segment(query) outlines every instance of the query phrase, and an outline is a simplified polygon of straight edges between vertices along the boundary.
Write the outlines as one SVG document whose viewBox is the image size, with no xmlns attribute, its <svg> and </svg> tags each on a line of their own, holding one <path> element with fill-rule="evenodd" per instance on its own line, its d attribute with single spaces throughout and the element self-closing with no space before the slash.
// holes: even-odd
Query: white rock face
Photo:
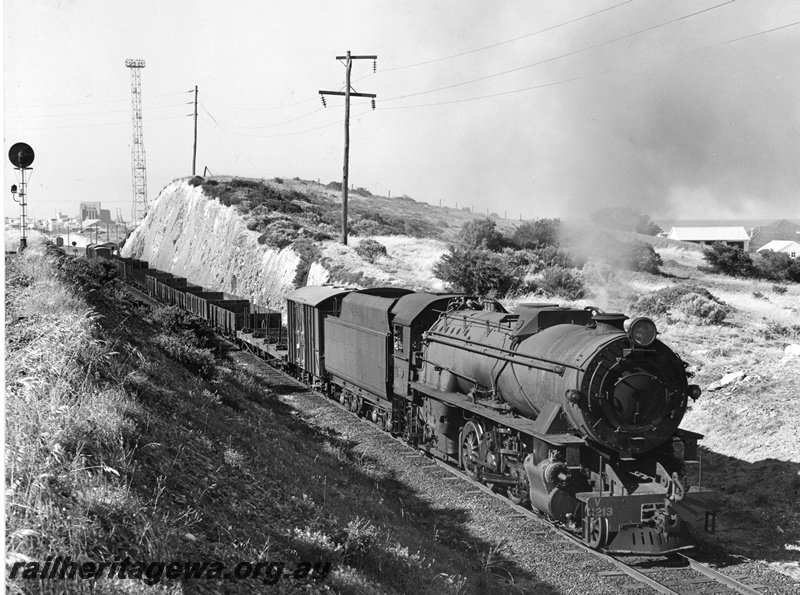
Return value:
<svg viewBox="0 0 800 595">
<path fill-rule="evenodd" d="M 187 180 L 179 180 L 168 185 L 153 203 L 144 221 L 132 234 L 122 250 L 122 256 L 137 258 L 147 261 L 151 267 L 184 277 L 197 284 L 218 291 L 223 291 L 252 300 L 257 304 L 282 310 L 285 305 L 283 296 L 294 289 L 293 281 L 300 258 L 289 248 L 279 251 L 257 243 L 258 233 L 248 230 L 234 207 L 228 207 L 203 195 L 201 187 L 190 186 Z"/>
<path fill-rule="evenodd" d="M 294 280 L 300 257 L 290 248 L 279 250 L 258 243 L 259 232 L 247 230 L 245 221 L 234 207 L 227 207 L 204 194 L 201 187 L 193 187 L 184 179 L 169 184 L 155 200 L 144 220 L 129 238 L 122 250 L 122 256 L 146 260 L 152 268 L 172 273 L 214 291 L 222 291 L 248 299 L 257 304 L 285 312 L 285 295 L 295 289 Z M 354 238 L 348 247 L 332 240 L 319 243 L 320 260 L 311 264 L 307 280 L 308 285 L 336 282 L 351 285 L 353 277 L 362 274 L 372 285 L 399 286 L 422 291 L 443 291 L 445 285 L 432 274 L 433 266 L 447 250 L 447 245 L 442 241 L 401 236 L 374 237 L 387 248 L 387 255 L 375 263 L 367 262 L 354 249 L 363 238 Z"/>
</svg>

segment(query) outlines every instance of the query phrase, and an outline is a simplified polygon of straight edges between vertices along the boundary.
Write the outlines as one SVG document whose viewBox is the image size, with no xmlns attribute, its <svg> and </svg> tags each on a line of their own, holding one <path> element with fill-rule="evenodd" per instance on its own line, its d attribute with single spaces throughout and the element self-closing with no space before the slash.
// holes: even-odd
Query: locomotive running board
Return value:
<svg viewBox="0 0 800 595">
<path fill-rule="evenodd" d="M 536 421 L 506 413 L 500 413 L 495 410 L 474 402 L 461 393 L 439 391 L 419 382 L 410 382 L 409 385 L 411 389 L 448 404 L 479 415 L 485 418 L 521 432 L 555 446 L 582 445 L 586 443 L 582 438 L 566 433 L 551 434 L 542 432 Z"/>
</svg>

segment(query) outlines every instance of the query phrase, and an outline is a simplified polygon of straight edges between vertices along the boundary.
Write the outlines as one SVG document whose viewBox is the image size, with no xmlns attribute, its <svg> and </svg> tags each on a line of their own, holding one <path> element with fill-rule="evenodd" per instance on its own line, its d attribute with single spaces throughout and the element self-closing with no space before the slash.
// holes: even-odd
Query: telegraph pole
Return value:
<svg viewBox="0 0 800 595">
<path fill-rule="evenodd" d="M 344 60 L 346 71 L 346 78 L 345 91 L 326 91 L 320 90 L 319 93 L 322 97 L 323 106 L 326 106 L 325 95 L 337 95 L 345 97 L 344 140 L 343 178 L 342 185 L 342 243 L 347 246 L 347 213 L 349 166 L 349 131 L 350 97 L 368 97 L 372 99 L 372 108 L 375 109 L 375 94 L 358 93 L 353 90 L 350 83 L 351 78 L 352 60 L 357 59 L 373 59 L 373 71 L 375 71 L 377 55 L 352 56 L 349 50 L 345 56 L 337 56 L 336 59 L 340 61 Z"/>
<path fill-rule="evenodd" d="M 195 93 L 194 106 L 194 141 L 193 150 L 192 171 L 192 175 L 195 176 L 196 170 L 197 137 L 198 106 L 198 88 L 195 84 L 194 95 Z"/>
</svg>

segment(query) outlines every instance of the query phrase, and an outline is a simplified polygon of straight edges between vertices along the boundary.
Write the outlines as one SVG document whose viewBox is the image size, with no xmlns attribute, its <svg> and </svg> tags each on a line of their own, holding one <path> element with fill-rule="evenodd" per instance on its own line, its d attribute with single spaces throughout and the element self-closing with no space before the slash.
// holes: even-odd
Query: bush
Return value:
<svg viewBox="0 0 800 595">
<path fill-rule="evenodd" d="M 720 306 L 720 304 L 705 296 L 697 293 L 683 295 L 674 306 L 677 310 L 691 317 L 698 319 L 701 323 L 708 324 L 720 324 L 727 316 L 727 310 Z"/>
<path fill-rule="evenodd" d="M 754 265 L 750 255 L 738 248 L 721 244 L 714 244 L 711 249 L 705 251 L 703 257 L 709 265 L 712 271 L 727 274 L 732 276 L 749 277 L 753 276 L 755 271 Z"/>
<path fill-rule="evenodd" d="M 704 288 L 691 286 L 676 286 L 662 289 L 652 292 L 638 295 L 633 297 L 628 305 L 628 311 L 649 316 L 667 315 L 671 313 L 678 313 L 696 318 L 702 322 L 717 324 L 723 321 L 729 312 L 729 307 Z"/>
<path fill-rule="evenodd" d="M 355 248 L 355 252 L 363 259 L 371 263 L 375 262 L 379 258 L 383 256 L 387 256 L 387 251 L 385 246 L 375 240 L 369 238 L 365 238 L 359 242 L 359 243 Z"/>
<path fill-rule="evenodd" d="M 555 247 L 559 246 L 559 234 L 561 227 L 561 221 L 558 219 L 541 219 L 533 222 L 524 222 L 515 230 L 512 236 L 513 243 L 520 248 L 525 249 L 534 249 L 548 247 Z"/>
<path fill-rule="evenodd" d="M 215 358 L 210 349 L 197 347 L 192 343 L 193 336 L 188 330 L 177 334 L 165 334 L 154 336 L 154 344 L 161 348 L 166 356 L 184 365 L 188 370 L 204 379 L 209 380 L 213 378 L 216 371 Z"/>
<path fill-rule="evenodd" d="M 321 252 L 314 242 L 306 238 L 301 238 L 294 241 L 291 248 L 300 256 L 300 261 L 296 268 L 295 276 L 293 280 L 295 287 L 302 287 L 306 285 L 308 280 L 308 275 L 312 264 L 321 257 Z"/>
<path fill-rule="evenodd" d="M 482 296 L 489 295 L 503 296 L 515 285 L 515 279 L 506 269 L 505 260 L 502 256 L 485 248 L 466 248 L 455 246 L 451 246 L 450 250 L 434 265 L 433 272 L 436 277 L 444 281 L 457 290 L 465 293 Z"/>
<path fill-rule="evenodd" d="M 622 258 L 624 267 L 630 270 L 650 273 L 655 274 L 659 273 L 659 268 L 663 263 L 661 257 L 650 244 L 638 240 L 626 245 L 627 251 Z"/>
<path fill-rule="evenodd" d="M 772 289 L 774 293 L 781 295 L 785 294 L 786 293 L 788 289 L 786 286 L 780 285 L 773 285 Z"/>
<path fill-rule="evenodd" d="M 299 231 L 301 226 L 296 222 L 288 220 L 279 220 L 271 223 L 267 226 L 262 235 L 258 239 L 258 243 L 263 244 L 280 249 L 286 248 L 294 242 L 300 235 Z"/>
<path fill-rule="evenodd" d="M 496 228 L 496 221 L 486 218 L 469 221 L 463 224 L 460 233 L 458 240 L 460 246 L 466 249 L 484 248 L 494 252 L 500 250 L 509 243 Z"/>
<path fill-rule="evenodd" d="M 585 297 L 586 292 L 582 275 L 575 269 L 571 269 L 560 266 L 553 266 L 542 271 L 535 283 L 537 289 L 551 296 L 555 296 L 574 301 Z"/>
<path fill-rule="evenodd" d="M 534 274 L 551 267 L 574 268 L 574 263 L 570 254 L 552 245 L 539 248 L 515 252 L 513 257 L 510 260 L 516 264 L 527 267 L 529 273 Z"/>
</svg>

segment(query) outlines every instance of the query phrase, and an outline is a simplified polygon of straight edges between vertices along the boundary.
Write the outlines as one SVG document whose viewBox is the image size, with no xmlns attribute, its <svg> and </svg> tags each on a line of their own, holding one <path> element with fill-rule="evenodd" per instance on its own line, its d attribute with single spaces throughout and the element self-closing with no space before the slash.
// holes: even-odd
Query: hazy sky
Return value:
<svg viewBox="0 0 800 595">
<path fill-rule="evenodd" d="M 28 190 L 31 216 L 76 215 L 79 201 L 98 200 L 115 215 L 131 216 L 131 73 L 124 63 L 129 57 L 147 60 L 141 72 L 148 193 L 150 201 L 173 179 L 191 175 L 194 86 L 199 87 L 197 172 L 262 178 L 297 177 L 328 182 L 342 177 L 344 98 L 329 96 L 323 109 L 318 90 L 342 90 L 346 71 L 336 55 L 378 55 L 376 74 L 371 60 L 354 60 L 351 85 L 357 92 L 378 94 L 375 112 L 367 99 L 354 99 L 351 112 L 350 181 L 377 194 L 407 195 L 434 204 L 469 206 L 513 218 L 586 216 L 604 206 L 631 205 L 655 218 L 800 218 L 800 3 L 796 0 L 569 0 L 372 0 L 366 1 L 176 0 L 4 0 L 5 213 L 14 217 L 20 212 L 8 189 L 19 180 L 6 155 L 13 142 L 26 141 L 37 153 Z"/>
</svg>

